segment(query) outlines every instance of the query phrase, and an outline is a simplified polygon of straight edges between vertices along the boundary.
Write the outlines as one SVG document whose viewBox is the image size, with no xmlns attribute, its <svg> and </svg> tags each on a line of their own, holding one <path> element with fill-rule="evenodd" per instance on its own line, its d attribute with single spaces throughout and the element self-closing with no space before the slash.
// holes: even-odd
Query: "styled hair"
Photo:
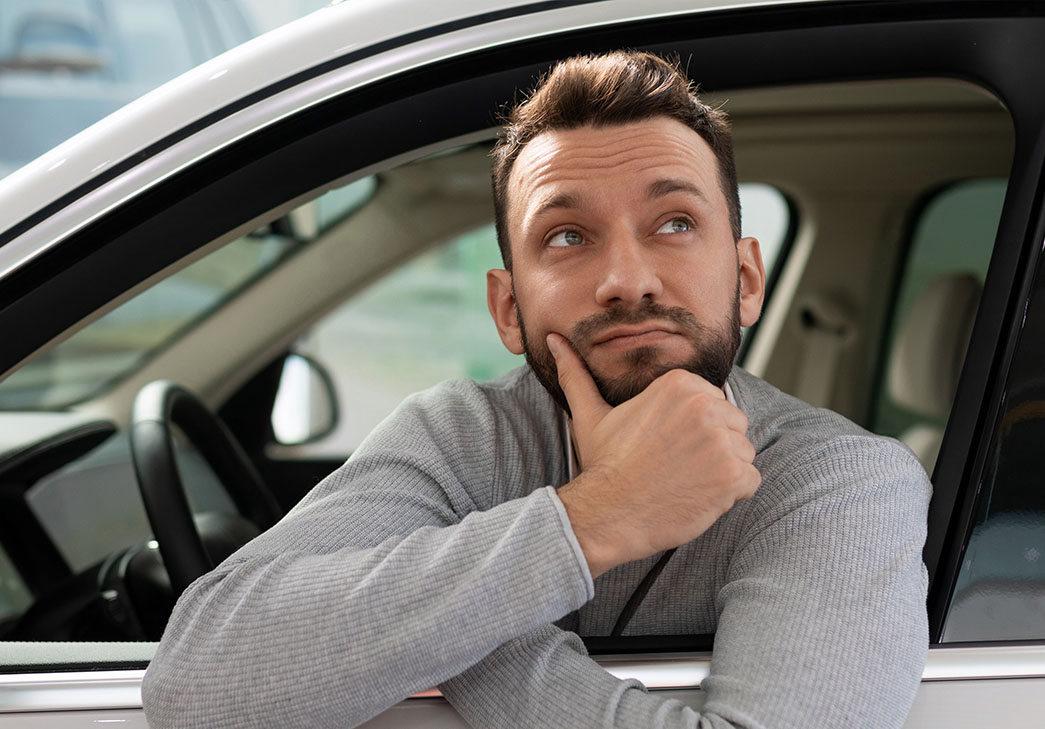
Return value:
<svg viewBox="0 0 1045 729">
<path fill-rule="evenodd" d="M 730 128 L 724 111 L 707 106 L 698 98 L 695 87 L 678 65 L 647 52 L 617 51 L 608 54 L 577 56 L 559 62 L 537 85 L 524 101 L 513 108 L 505 121 L 503 134 L 493 148 L 492 178 L 497 238 L 505 268 L 511 270 L 511 253 L 507 223 L 507 185 L 512 168 L 521 151 L 534 138 L 545 131 L 629 124 L 659 117 L 670 117 L 694 130 L 708 143 L 717 161 L 720 182 L 727 204 L 734 239 L 740 239 L 740 204 Z"/>
</svg>

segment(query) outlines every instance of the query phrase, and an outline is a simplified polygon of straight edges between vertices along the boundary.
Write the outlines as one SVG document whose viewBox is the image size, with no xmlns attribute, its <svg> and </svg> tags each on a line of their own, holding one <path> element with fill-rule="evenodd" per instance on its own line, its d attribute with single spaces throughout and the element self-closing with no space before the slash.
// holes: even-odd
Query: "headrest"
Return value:
<svg viewBox="0 0 1045 729">
<path fill-rule="evenodd" d="M 926 417 L 945 418 L 949 413 L 965 356 L 982 289 L 977 279 L 971 274 L 953 274 L 934 280 L 919 294 L 910 310 L 892 349 L 887 372 L 887 384 L 890 397 L 899 406 Z"/>
</svg>

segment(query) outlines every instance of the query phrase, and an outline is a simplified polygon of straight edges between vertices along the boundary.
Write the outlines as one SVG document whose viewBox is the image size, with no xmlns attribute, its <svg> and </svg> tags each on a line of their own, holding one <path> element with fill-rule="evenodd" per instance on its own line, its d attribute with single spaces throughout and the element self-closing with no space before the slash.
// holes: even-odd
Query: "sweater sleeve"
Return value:
<svg viewBox="0 0 1045 729">
<path fill-rule="evenodd" d="M 427 689 L 467 669 L 499 645 L 562 617 L 592 597 L 592 581 L 550 486 L 486 509 L 481 492 L 457 480 L 456 473 L 481 473 L 494 463 L 463 469 L 449 457 L 482 461 L 489 455 L 466 444 L 441 441 L 437 434 L 456 431 L 430 422 L 423 408 L 407 408 L 382 427 L 354 458 L 319 486 L 285 519 L 196 582 L 181 596 L 143 684 L 143 701 L 151 727 L 352 727 L 416 692 Z M 496 427 L 472 408 L 471 428 Z M 454 402 L 434 410 L 440 418 L 453 416 Z"/>
<path fill-rule="evenodd" d="M 548 626 L 505 643 L 482 661 L 443 685 L 445 696 L 471 724 L 490 729 L 558 726 L 729 729 L 829 729 L 840 727 L 878 729 L 902 727 L 916 691 L 926 655 L 925 573 L 921 561 L 929 481 L 912 456 L 898 445 L 868 450 L 865 439 L 851 448 L 840 445 L 779 466 L 781 478 L 792 494 L 808 494 L 760 511 L 756 509 L 729 564 L 729 576 L 718 597 L 719 622 L 710 674 L 703 684 L 706 699 L 700 712 L 663 694 L 648 694 L 638 681 L 614 679 L 586 655 L 577 636 Z"/>
</svg>

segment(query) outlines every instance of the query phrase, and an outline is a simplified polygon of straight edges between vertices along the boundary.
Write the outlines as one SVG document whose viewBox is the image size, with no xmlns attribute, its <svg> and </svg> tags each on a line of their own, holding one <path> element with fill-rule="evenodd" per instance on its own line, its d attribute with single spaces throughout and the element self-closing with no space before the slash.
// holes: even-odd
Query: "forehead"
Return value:
<svg viewBox="0 0 1045 729">
<path fill-rule="evenodd" d="M 697 184 L 709 198 L 725 204 L 725 197 L 718 183 L 718 163 L 711 148 L 694 130 L 671 118 L 661 117 L 628 124 L 546 131 L 535 137 L 523 148 L 512 169 L 507 186 L 509 208 L 525 216 L 525 208 L 548 194 L 581 193 L 594 184 L 615 182 L 620 186 L 645 189 L 650 181 L 662 178 L 685 178 Z"/>
</svg>

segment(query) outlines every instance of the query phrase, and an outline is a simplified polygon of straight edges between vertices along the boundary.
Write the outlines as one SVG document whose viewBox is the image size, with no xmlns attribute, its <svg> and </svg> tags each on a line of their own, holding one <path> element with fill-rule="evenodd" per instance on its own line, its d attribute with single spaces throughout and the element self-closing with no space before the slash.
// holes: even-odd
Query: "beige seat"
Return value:
<svg viewBox="0 0 1045 729">
<path fill-rule="evenodd" d="M 916 414 L 926 420 L 912 426 L 899 436 L 917 455 L 926 469 L 931 473 L 938 454 L 944 431 L 944 423 L 949 413 L 964 360 L 982 289 L 976 277 L 964 273 L 944 276 L 933 281 L 919 294 L 907 315 L 890 354 L 887 373 L 887 384 L 889 396 L 897 406 Z"/>
</svg>

